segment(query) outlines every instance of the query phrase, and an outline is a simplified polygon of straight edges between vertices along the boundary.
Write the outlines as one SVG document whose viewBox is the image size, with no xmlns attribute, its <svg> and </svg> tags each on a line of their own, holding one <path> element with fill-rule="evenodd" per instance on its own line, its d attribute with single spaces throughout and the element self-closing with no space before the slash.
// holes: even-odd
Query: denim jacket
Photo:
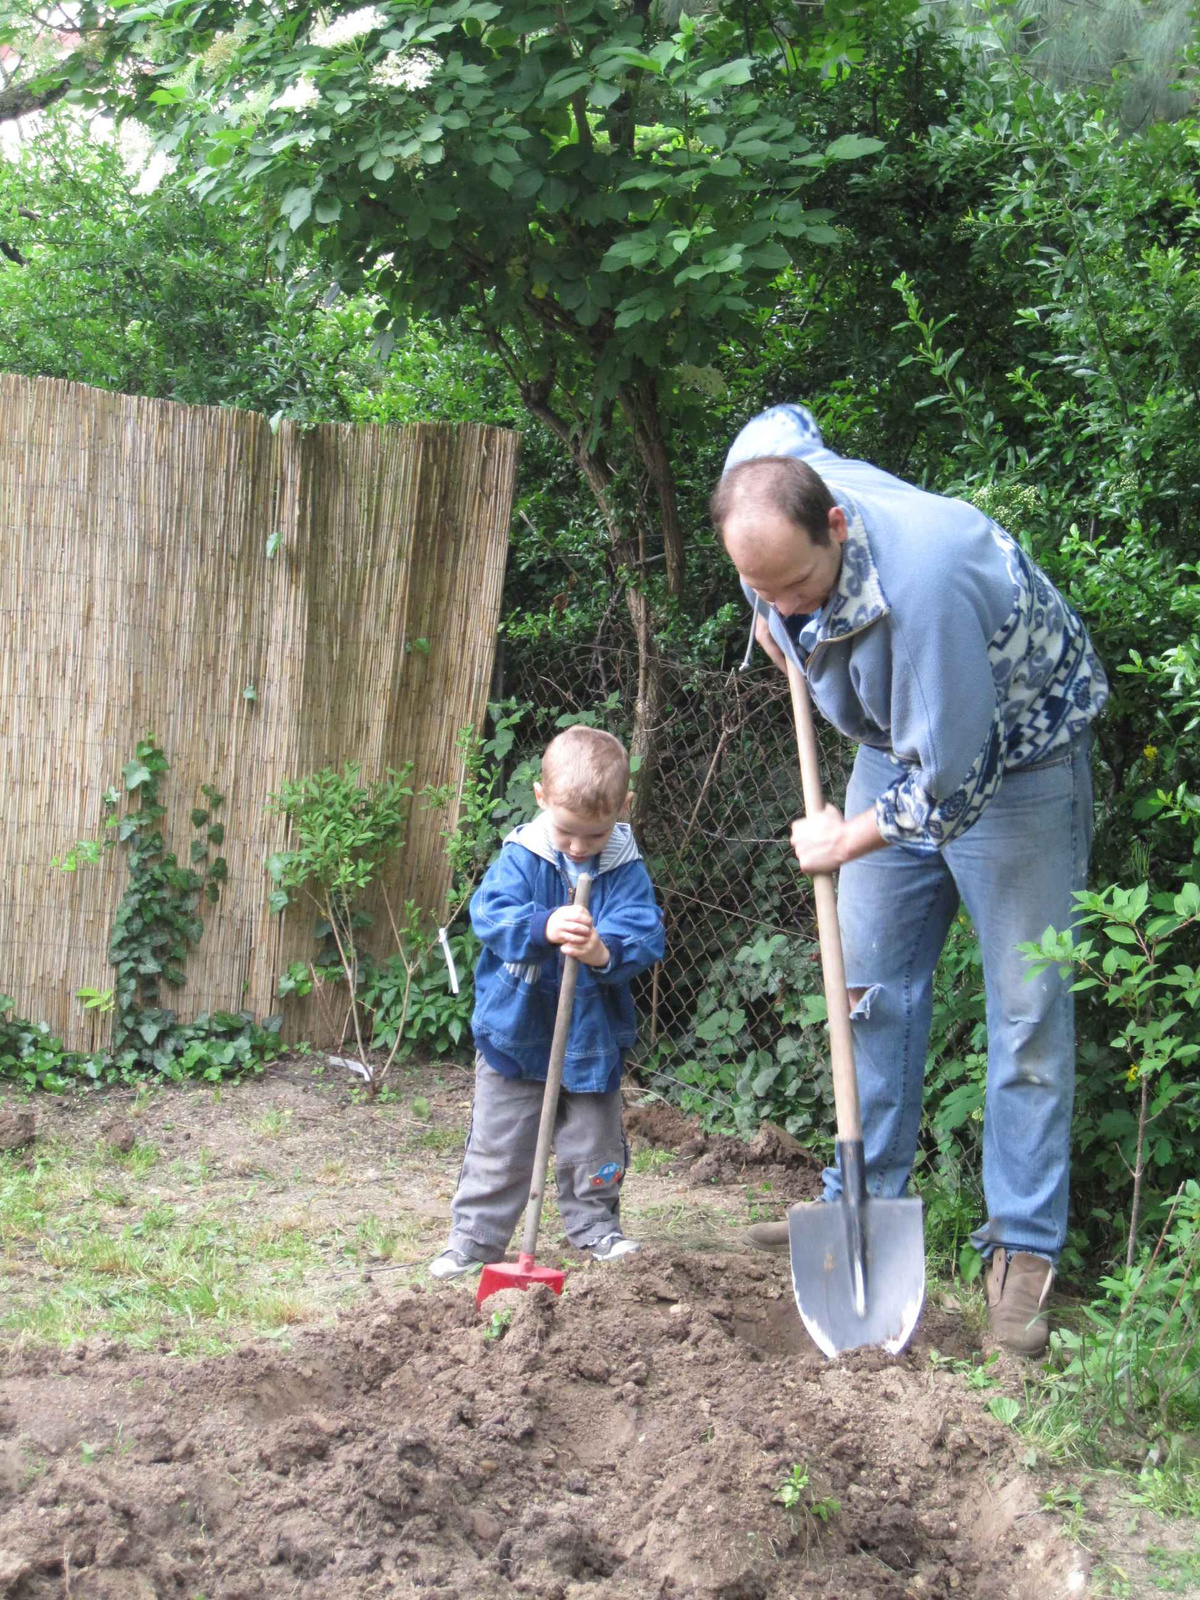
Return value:
<svg viewBox="0 0 1200 1600">
<path fill-rule="evenodd" d="M 773 637 L 785 655 L 805 672 L 817 708 L 844 736 L 891 753 L 899 769 L 894 783 L 875 801 L 875 822 L 886 841 L 934 851 L 972 826 L 997 790 L 1005 773 L 1042 763 L 1081 736 L 1109 698 L 1106 676 L 1079 616 L 1007 532 L 967 502 L 927 493 L 865 462 L 846 459 L 825 448 L 813 417 L 801 406 L 781 404 L 751 420 L 733 443 L 724 470 L 753 457 L 789 455 L 802 458 L 819 474 L 846 515 L 848 529 L 837 584 L 819 612 L 793 627 L 746 588 L 747 597 L 766 612 Z"/>
<path fill-rule="evenodd" d="M 472 1026 L 477 1045 L 486 1052 L 488 1043 L 519 1066 L 522 1078 L 544 1080 L 547 1074 L 563 960 L 560 949 L 546 940 L 546 926 L 552 911 L 573 899 L 573 891 L 549 841 L 544 814 L 509 834 L 470 903 L 471 924 L 484 947 L 475 970 L 475 1003 Z M 601 854 L 591 888 L 589 908 L 597 930 L 612 958 L 602 970 L 580 963 L 562 1084 L 568 1091 L 598 1093 L 607 1089 L 638 1032 L 630 981 L 664 955 L 663 918 L 629 824 L 618 823 Z"/>
</svg>

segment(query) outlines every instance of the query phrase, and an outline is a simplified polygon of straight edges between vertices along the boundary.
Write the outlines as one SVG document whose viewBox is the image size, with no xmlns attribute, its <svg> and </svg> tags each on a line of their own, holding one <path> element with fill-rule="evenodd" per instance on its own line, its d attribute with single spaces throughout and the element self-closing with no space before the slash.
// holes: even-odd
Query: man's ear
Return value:
<svg viewBox="0 0 1200 1600">
<path fill-rule="evenodd" d="M 832 539 L 838 543 L 844 543 L 848 535 L 848 524 L 843 508 L 835 505 L 828 514 L 828 526 Z"/>
</svg>

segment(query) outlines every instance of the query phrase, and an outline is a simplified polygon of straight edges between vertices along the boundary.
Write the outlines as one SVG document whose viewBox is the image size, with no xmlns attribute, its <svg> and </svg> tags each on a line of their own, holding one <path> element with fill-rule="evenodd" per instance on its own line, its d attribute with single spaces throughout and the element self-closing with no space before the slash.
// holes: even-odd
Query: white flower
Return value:
<svg viewBox="0 0 1200 1600">
<path fill-rule="evenodd" d="M 272 101 L 270 109 L 303 111 L 316 104 L 320 97 L 317 86 L 309 76 L 303 75 Z"/>
<path fill-rule="evenodd" d="M 397 52 L 389 52 L 373 68 L 371 74 L 372 82 L 381 87 L 414 90 L 427 86 L 441 63 L 437 56 L 427 51 L 418 51 L 406 57 Z"/>
<path fill-rule="evenodd" d="M 143 170 L 137 183 L 132 192 L 136 195 L 148 195 L 156 189 L 168 172 L 174 170 L 175 164 L 165 151 L 156 151 L 150 158 Z"/>
<path fill-rule="evenodd" d="M 230 64 L 236 52 L 238 40 L 234 32 L 223 32 L 215 35 L 208 48 L 202 57 L 202 66 L 205 73 L 211 75 L 218 73 Z"/>
<path fill-rule="evenodd" d="M 330 49 L 350 41 L 368 32 L 387 26 L 388 19 L 377 6 L 368 6 L 335 18 L 329 22 L 313 29 L 309 36 L 309 43 L 320 48 Z"/>
</svg>

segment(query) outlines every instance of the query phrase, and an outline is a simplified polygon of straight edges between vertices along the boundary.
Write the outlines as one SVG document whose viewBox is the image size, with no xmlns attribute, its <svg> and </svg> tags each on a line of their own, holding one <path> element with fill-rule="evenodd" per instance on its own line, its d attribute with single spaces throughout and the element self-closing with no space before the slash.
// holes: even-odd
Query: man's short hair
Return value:
<svg viewBox="0 0 1200 1600">
<path fill-rule="evenodd" d="M 734 510 L 763 510 L 780 513 L 805 531 L 813 545 L 824 547 L 830 543 L 829 514 L 836 502 L 825 481 L 804 461 L 795 457 L 765 456 L 748 459 L 729 469 L 722 477 L 711 497 L 710 513 L 716 533 L 724 542 L 726 522 Z"/>
<path fill-rule="evenodd" d="M 583 725 L 575 725 L 558 734 L 550 743 L 543 755 L 541 781 L 545 798 L 550 804 L 561 805 L 584 816 L 604 816 L 618 812 L 628 793 L 630 772 L 629 758 L 623 743 L 612 734 Z"/>
</svg>

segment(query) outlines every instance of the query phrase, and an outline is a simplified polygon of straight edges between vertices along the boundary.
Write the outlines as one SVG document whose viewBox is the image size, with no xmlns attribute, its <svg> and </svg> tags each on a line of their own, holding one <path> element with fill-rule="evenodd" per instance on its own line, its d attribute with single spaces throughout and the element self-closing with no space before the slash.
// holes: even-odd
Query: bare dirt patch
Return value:
<svg viewBox="0 0 1200 1600">
<path fill-rule="evenodd" d="M 785 1600 L 789 1597 L 1032 1600 L 1083 1592 L 1085 1563 L 1038 1507 L 1034 1483 L 1017 1462 L 1017 1441 L 955 1371 L 929 1355 L 968 1356 L 976 1345 L 967 1319 L 930 1305 L 912 1347 L 896 1360 L 869 1351 L 829 1364 L 811 1347 L 796 1315 L 785 1262 L 736 1253 L 737 1230 L 764 1189 L 815 1178 L 780 1159 L 742 1160 L 730 1188 L 695 1170 L 707 1152 L 633 1168 L 626 1226 L 647 1241 L 642 1255 L 608 1266 L 576 1261 L 561 1302 L 544 1292 L 496 1297 L 477 1314 L 471 1284 L 431 1285 L 418 1264 L 440 1242 L 470 1091 L 466 1072 L 399 1081 L 396 1103 L 366 1108 L 295 1064 L 268 1080 L 222 1094 L 170 1093 L 136 1105 L 134 1151 L 100 1153 L 102 1197 L 116 1172 L 128 1191 L 110 1227 L 124 1231 L 165 1205 L 189 1205 L 237 1230 L 249 1207 L 264 1226 L 309 1213 L 308 1324 L 220 1326 L 227 1353 L 184 1361 L 174 1330 L 142 1349 L 104 1326 L 63 1349 L 19 1337 L 0 1371 L 0 1597 L 4 1600 L 275 1600 L 438 1595 L 450 1600 Z M 40 1103 L 36 1145 L 93 1153 L 114 1113 L 135 1107 L 103 1096 L 57 1108 Z M 25 1263 L 20 1294 L 66 1293 L 53 1258 L 24 1236 L 5 1241 L 0 1272 Z M 161 1150 L 134 1182 L 138 1145 Z M 800 1485 L 790 1507 L 779 1496 L 787 1480 Z"/>
<path fill-rule="evenodd" d="M 470 1292 L 409 1289 L 343 1317 L 334 1329 L 299 1332 L 286 1350 L 257 1346 L 195 1364 L 123 1354 L 121 1346 L 16 1356 L 0 1388 L 0 1594 L 11 1600 L 60 1600 L 68 1574 L 73 1597 L 202 1594 L 223 1600 L 427 1593 L 460 1597 L 694 1596 L 714 1600 L 782 1600 L 789 1596 L 977 1596 L 992 1600 L 1064 1594 L 1076 1560 L 1034 1508 L 1005 1432 L 949 1373 L 929 1370 L 929 1339 L 952 1345 L 956 1329 L 933 1311 L 916 1346 L 897 1362 L 869 1352 L 830 1366 L 805 1343 L 779 1266 L 650 1250 L 621 1269 L 583 1268 L 560 1303 L 542 1289 L 476 1313 Z M 797 1464 L 808 1470 L 810 1487 L 791 1511 L 772 1497 Z M 823 1521 L 808 1504 L 841 1502 Z M 493 1311 L 513 1315 L 492 1339 Z"/>
<path fill-rule="evenodd" d="M 749 1142 L 702 1131 L 691 1117 L 665 1102 L 635 1104 L 625 1112 L 627 1136 L 657 1149 L 672 1151 L 692 1184 L 753 1185 L 760 1191 L 773 1190 L 775 1199 L 785 1203 L 814 1198 L 821 1192 L 820 1175 L 822 1163 L 785 1130 L 766 1122 Z"/>
</svg>

